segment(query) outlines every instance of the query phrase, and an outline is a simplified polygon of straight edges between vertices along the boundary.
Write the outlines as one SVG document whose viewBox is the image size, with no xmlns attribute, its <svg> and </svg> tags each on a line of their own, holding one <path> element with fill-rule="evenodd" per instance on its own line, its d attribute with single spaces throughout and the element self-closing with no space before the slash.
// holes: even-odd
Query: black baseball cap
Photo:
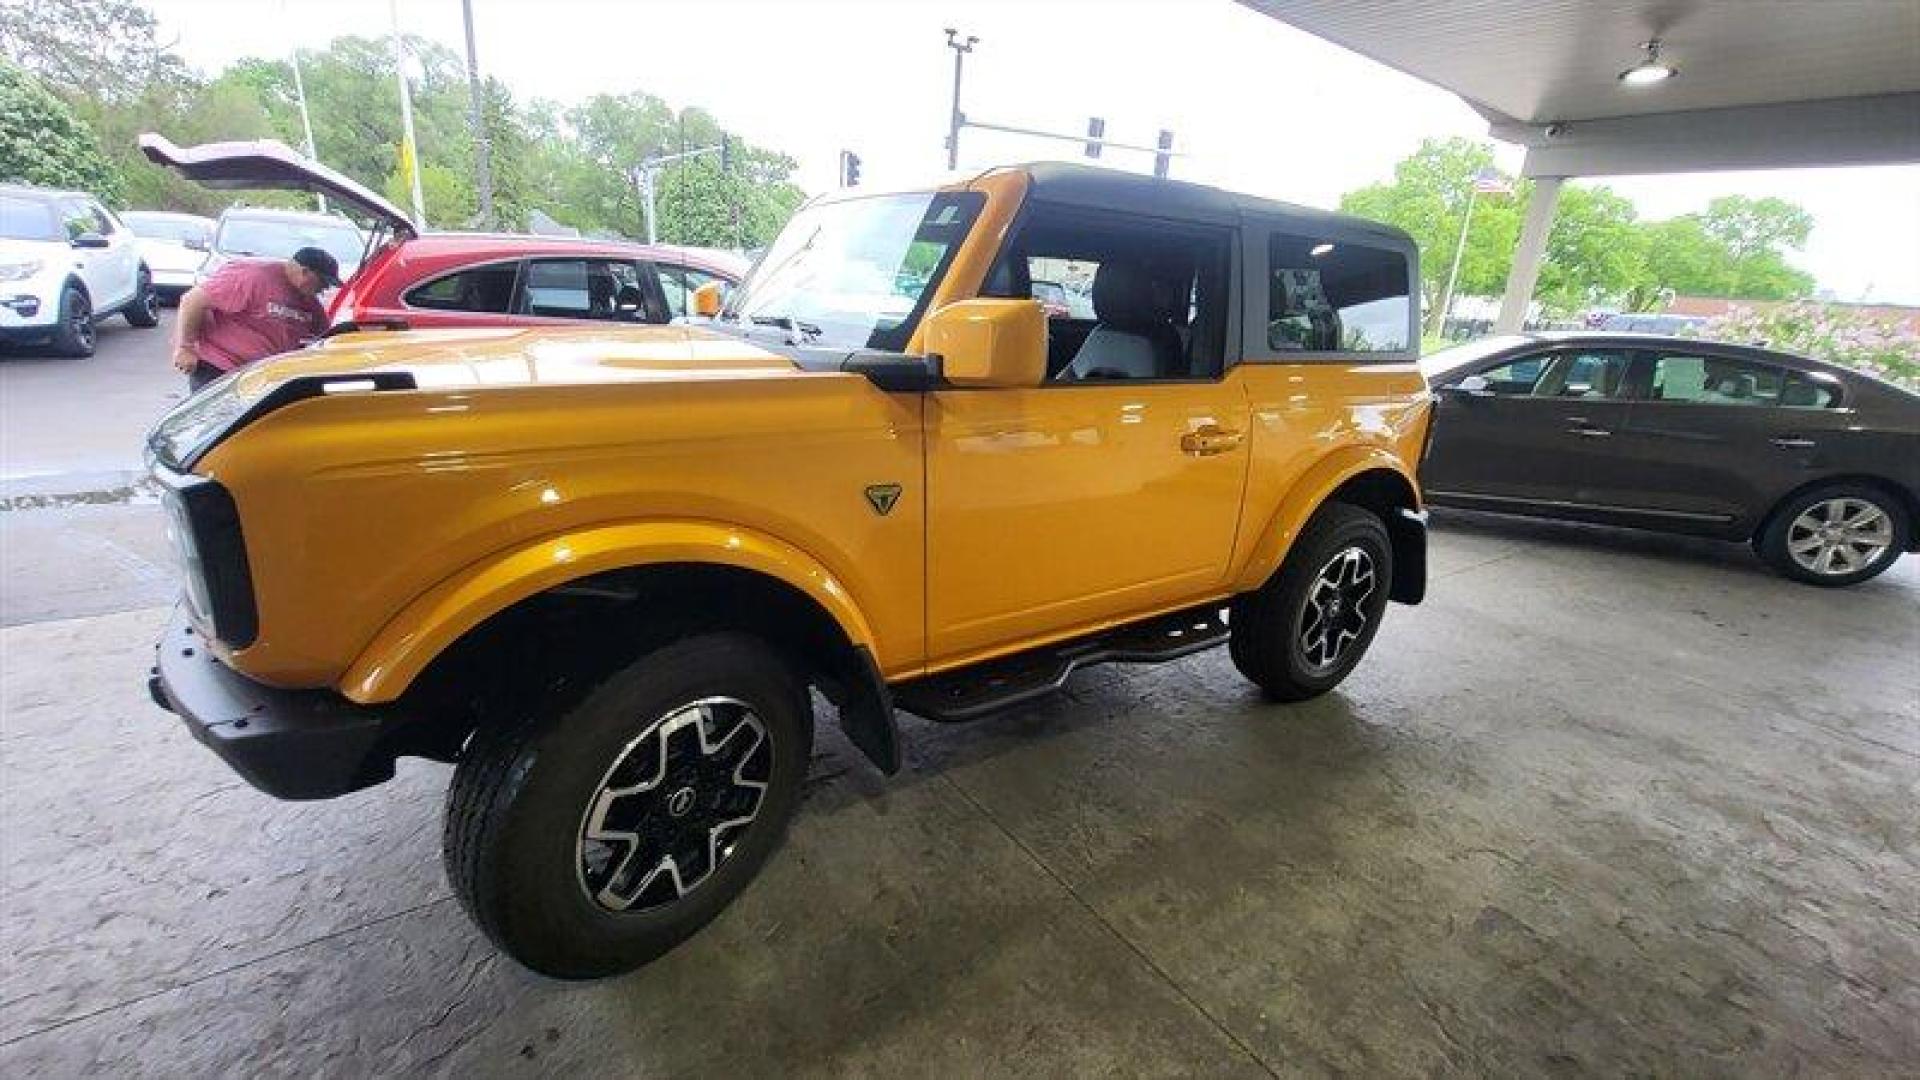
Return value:
<svg viewBox="0 0 1920 1080">
<path fill-rule="evenodd" d="M 338 262 L 332 254 L 319 247 L 302 247 L 293 254 L 292 259 L 295 263 L 312 272 L 319 278 L 323 286 L 330 288 L 337 287 L 341 284 Z"/>
</svg>

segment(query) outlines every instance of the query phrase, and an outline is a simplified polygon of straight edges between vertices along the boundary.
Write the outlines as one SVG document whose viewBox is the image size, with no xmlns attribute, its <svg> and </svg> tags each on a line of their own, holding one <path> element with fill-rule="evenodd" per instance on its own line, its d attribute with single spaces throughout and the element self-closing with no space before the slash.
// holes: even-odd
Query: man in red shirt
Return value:
<svg viewBox="0 0 1920 1080">
<path fill-rule="evenodd" d="M 318 337 L 326 326 L 326 313 L 316 299 L 319 291 L 340 285 L 337 259 L 323 249 L 305 246 L 283 261 L 236 261 L 228 263 L 181 298 L 174 345 L 174 366 L 188 377 L 193 391 L 225 374 L 264 358 L 298 348 L 303 342 Z"/>
</svg>

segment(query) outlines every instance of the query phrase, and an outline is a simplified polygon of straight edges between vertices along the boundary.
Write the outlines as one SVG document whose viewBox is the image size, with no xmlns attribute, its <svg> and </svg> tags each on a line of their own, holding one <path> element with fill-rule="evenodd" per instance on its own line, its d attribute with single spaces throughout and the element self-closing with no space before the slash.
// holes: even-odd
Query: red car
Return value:
<svg viewBox="0 0 1920 1080">
<path fill-rule="evenodd" d="M 744 259 L 721 251 L 542 236 L 474 233 L 420 233 L 403 212 L 373 191 L 275 141 L 213 143 L 183 149 L 151 132 L 140 137 L 141 150 L 152 161 L 213 189 L 281 189 L 314 192 L 371 222 L 367 257 L 331 299 L 332 324 L 380 325 L 411 328 L 559 325 L 584 321 L 664 323 L 686 314 L 689 294 L 708 281 L 736 285 L 748 269 Z"/>
</svg>

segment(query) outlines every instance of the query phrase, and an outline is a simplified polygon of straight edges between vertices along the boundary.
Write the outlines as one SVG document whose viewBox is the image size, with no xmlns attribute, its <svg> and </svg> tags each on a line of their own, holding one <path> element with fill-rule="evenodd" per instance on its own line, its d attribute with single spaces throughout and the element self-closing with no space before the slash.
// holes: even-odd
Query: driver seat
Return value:
<svg viewBox="0 0 1920 1080">
<path fill-rule="evenodd" d="M 1130 378 L 1147 379 L 1172 377 L 1181 370 L 1183 349 L 1179 334 L 1167 314 L 1149 268 L 1140 262 L 1108 261 L 1098 266 L 1091 291 L 1097 323 L 1073 358 L 1056 378 L 1067 381 L 1101 378 Z"/>
</svg>

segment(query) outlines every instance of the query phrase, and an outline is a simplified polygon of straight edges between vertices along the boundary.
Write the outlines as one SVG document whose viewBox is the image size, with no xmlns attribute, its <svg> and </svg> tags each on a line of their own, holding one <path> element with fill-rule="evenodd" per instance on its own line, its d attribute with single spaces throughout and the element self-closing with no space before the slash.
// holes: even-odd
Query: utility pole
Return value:
<svg viewBox="0 0 1920 1080">
<path fill-rule="evenodd" d="M 485 228 L 494 228 L 493 186 L 490 162 L 490 138 L 485 122 L 482 86 L 478 70 L 471 0 L 462 0 L 466 50 L 467 70 L 470 93 L 470 120 L 473 134 L 480 223 Z"/>
<path fill-rule="evenodd" d="M 290 64 L 294 78 L 298 106 L 303 127 L 306 155 L 310 160 L 318 161 L 317 153 L 297 48 L 290 53 Z M 329 211 L 325 195 L 315 192 L 319 212 L 325 213 Z"/>
<path fill-rule="evenodd" d="M 410 89 L 406 66 L 407 55 L 401 34 L 397 0 L 390 0 L 390 10 L 392 21 L 392 42 L 401 106 L 403 130 L 402 162 L 410 176 L 413 217 L 416 228 L 425 229 L 426 223 L 420 173 L 420 166 L 410 99 Z"/>
<path fill-rule="evenodd" d="M 963 64 L 964 56 L 972 51 L 979 38 L 971 35 L 961 39 L 956 29 L 946 28 L 947 46 L 955 51 L 953 89 L 949 129 L 947 140 L 948 157 L 947 168 L 954 171 L 958 166 L 958 138 L 965 119 L 960 106 Z"/>
</svg>

